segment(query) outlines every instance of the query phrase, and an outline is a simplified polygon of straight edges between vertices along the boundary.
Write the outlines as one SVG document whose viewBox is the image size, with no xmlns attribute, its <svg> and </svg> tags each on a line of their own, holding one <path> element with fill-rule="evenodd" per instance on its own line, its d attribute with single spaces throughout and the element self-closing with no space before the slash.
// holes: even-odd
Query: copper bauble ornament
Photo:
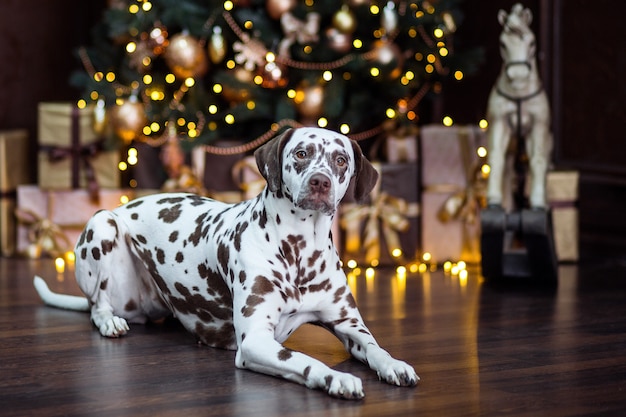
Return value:
<svg viewBox="0 0 626 417">
<path fill-rule="evenodd" d="M 352 47 L 352 35 L 350 34 L 344 33 L 333 27 L 329 27 L 326 32 L 326 36 L 328 40 L 328 44 L 331 49 L 337 52 L 342 53 L 346 53 L 350 51 Z"/>
<path fill-rule="evenodd" d="M 294 100 L 298 113 L 305 118 L 317 118 L 323 113 L 325 93 L 323 86 L 319 84 L 311 84 L 305 81 L 305 82 L 300 83 L 296 90 L 296 96 Z"/>
<path fill-rule="evenodd" d="M 230 72 L 238 83 L 224 83 L 221 95 L 223 97 L 232 104 L 240 103 L 250 99 L 251 97 L 251 89 L 254 83 L 253 80 L 254 74 L 242 67 L 237 67 Z M 250 88 L 246 87 L 246 83 L 250 85 Z"/>
<path fill-rule="evenodd" d="M 131 97 L 131 98 L 118 105 L 113 106 L 110 111 L 110 120 L 115 133 L 125 142 L 129 142 L 139 137 L 143 129 L 147 125 L 147 120 L 143 103 L 142 103 Z"/>
<path fill-rule="evenodd" d="M 278 20 L 284 13 L 289 11 L 294 8 L 297 2 L 296 0 L 267 0 L 266 3 L 266 8 L 269 15 L 272 19 Z"/>
<path fill-rule="evenodd" d="M 357 22 L 354 14 L 347 5 L 343 5 L 341 9 L 334 14 L 332 21 L 333 27 L 334 27 L 343 33 L 352 34 L 356 29 Z"/>
<path fill-rule="evenodd" d="M 164 57 L 167 64 L 177 78 L 192 78 L 204 75 L 208 69 L 208 61 L 207 56 L 200 42 L 194 37 L 184 32 L 172 36 L 168 46 L 165 50 Z"/>
</svg>

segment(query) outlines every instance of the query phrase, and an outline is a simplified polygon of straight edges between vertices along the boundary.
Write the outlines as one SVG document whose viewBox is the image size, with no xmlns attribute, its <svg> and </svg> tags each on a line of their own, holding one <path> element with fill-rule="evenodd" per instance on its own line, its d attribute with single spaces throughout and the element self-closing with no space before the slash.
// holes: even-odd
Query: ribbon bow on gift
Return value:
<svg viewBox="0 0 626 417">
<path fill-rule="evenodd" d="M 390 255 L 394 258 L 400 257 L 394 251 L 402 248 L 398 233 L 407 231 L 410 226 L 408 218 L 417 216 L 419 212 L 419 207 L 417 203 L 409 203 L 404 199 L 390 195 L 384 191 L 380 191 L 380 181 L 371 193 L 372 201 L 371 205 L 349 204 L 343 204 L 344 208 L 341 219 L 341 226 L 346 230 L 346 253 L 356 253 L 361 249 L 360 226 L 365 219 L 365 228 L 363 236 L 363 247 L 366 253 L 365 258 L 367 263 L 380 259 L 380 243 L 381 239 L 380 234 L 381 228 Z"/>
<path fill-rule="evenodd" d="M 314 42 L 318 42 L 319 36 L 320 14 L 313 12 L 306 14 L 306 20 L 302 21 L 293 16 L 289 11 L 282 14 L 280 19 L 282 28 L 284 33 L 284 38 L 280 43 L 278 49 L 278 55 L 284 57 L 289 57 L 290 55 L 289 49 L 296 41 L 300 44 L 305 44 Z"/>
<path fill-rule="evenodd" d="M 247 157 L 240 160 L 235 163 L 232 169 L 232 177 L 235 184 L 243 191 L 245 199 L 253 198 L 259 194 L 264 189 L 266 182 L 259 170 L 254 158 L 255 157 Z"/>
<path fill-rule="evenodd" d="M 69 239 L 60 227 L 48 218 L 43 218 L 31 210 L 19 208 L 15 210 L 15 214 L 19 221 L 28 226 L 28 239 L 30 243 L 28 255 L 32 258 L 39 258 L 42 251 L 47 253 L 54 257 L 60 256 L 67 252 L 72 246 Z"/>
</svg>

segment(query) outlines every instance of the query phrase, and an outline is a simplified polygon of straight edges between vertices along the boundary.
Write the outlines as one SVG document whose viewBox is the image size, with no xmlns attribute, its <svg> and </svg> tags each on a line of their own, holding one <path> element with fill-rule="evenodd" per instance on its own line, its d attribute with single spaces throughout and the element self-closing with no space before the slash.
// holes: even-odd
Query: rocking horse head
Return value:
<svg viewBox="0 0 626 417">
<path fill-rule="evenodd" d="M 517 3 L 513 7 L 510 14 L 504 10 L 500 10 L 498 14 L 498 21 L 503 27 L 500 37 L 500 51 L 503 62 L 503 74 L 509 86 L 514 90 L 523 90 L 528 88 L 533 78 L 536 78 L 536 67 L 535 58 L 536 46 L 535 37 L 529 26 L 532 21 L 532 13 L 529 8 L 524 8 L 521 4 Z"/>
</svg>

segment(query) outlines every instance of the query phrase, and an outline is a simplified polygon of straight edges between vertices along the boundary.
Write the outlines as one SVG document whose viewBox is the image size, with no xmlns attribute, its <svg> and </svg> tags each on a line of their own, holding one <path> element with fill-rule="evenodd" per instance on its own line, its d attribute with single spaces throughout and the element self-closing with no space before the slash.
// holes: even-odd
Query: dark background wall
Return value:
<svg viewBox="0 0 626 417">
<path fill-rule="evenodd" d="M 555 146 L 554 159 L 556 167 L 577 169 L 582 173 L 579 202 L 582 255 L 593 259 L 597 256 L 626 256 L 626 154 L 624 150 L 626 121 L 626 50 L 623 46 L 626 29 L 622 19 L 626 14 L 626 2 L 615 0 L 595 0 L 592 4 L 585 0 L 527 0 L 522 3 L 534 12 L 533 28 L 538 38 L 538 60 L 543 81 L 552 105 Z M 106 0 L 33 0 L 26 2 L 19 0 L 2 0 L 0 7 L 0 129 L 27 128 L 34 148 L 36 139 L 37 105 L 40 101 L 75 100 L 79 92 L 68 86 L 69 73 L 81 66 L 73 53 L 78 46 L 89 43 L 89 31 L 106 7 Z M 443 98 L 436 110 L 441 113 L 453 115 L 456 123 L 475 123 L 484 117 L 489 91 L 500 70 L 498 9 L 510 10 L 515 0 L 467 0 L 462 3 L 465 15 L 456 39 L 463 45 L 485 47 L 485 61 L 479 72 L 460 83 L 452 82 L 445 85 Z"/>
</svg>

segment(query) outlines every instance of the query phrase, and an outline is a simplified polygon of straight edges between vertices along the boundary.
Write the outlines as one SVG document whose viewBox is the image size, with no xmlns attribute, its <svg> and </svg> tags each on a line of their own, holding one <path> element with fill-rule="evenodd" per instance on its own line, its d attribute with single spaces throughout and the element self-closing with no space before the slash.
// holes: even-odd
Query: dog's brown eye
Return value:
<svg viewBox="0 0 626 417">
<path fill-rule="evenodd" d="M 345 158 L 343 157 L 338 157 L 336 161 L 336 163 L 339 167 L 343 167 L 347 162 Z"/>
<path fill-rule="evenodd" d="M 298 152 L 297 150 L 295 154 L 298 159 L 303 159 L 307 156 L 306 151 L 302 150 L 299 150 Z"/>
</svg>

